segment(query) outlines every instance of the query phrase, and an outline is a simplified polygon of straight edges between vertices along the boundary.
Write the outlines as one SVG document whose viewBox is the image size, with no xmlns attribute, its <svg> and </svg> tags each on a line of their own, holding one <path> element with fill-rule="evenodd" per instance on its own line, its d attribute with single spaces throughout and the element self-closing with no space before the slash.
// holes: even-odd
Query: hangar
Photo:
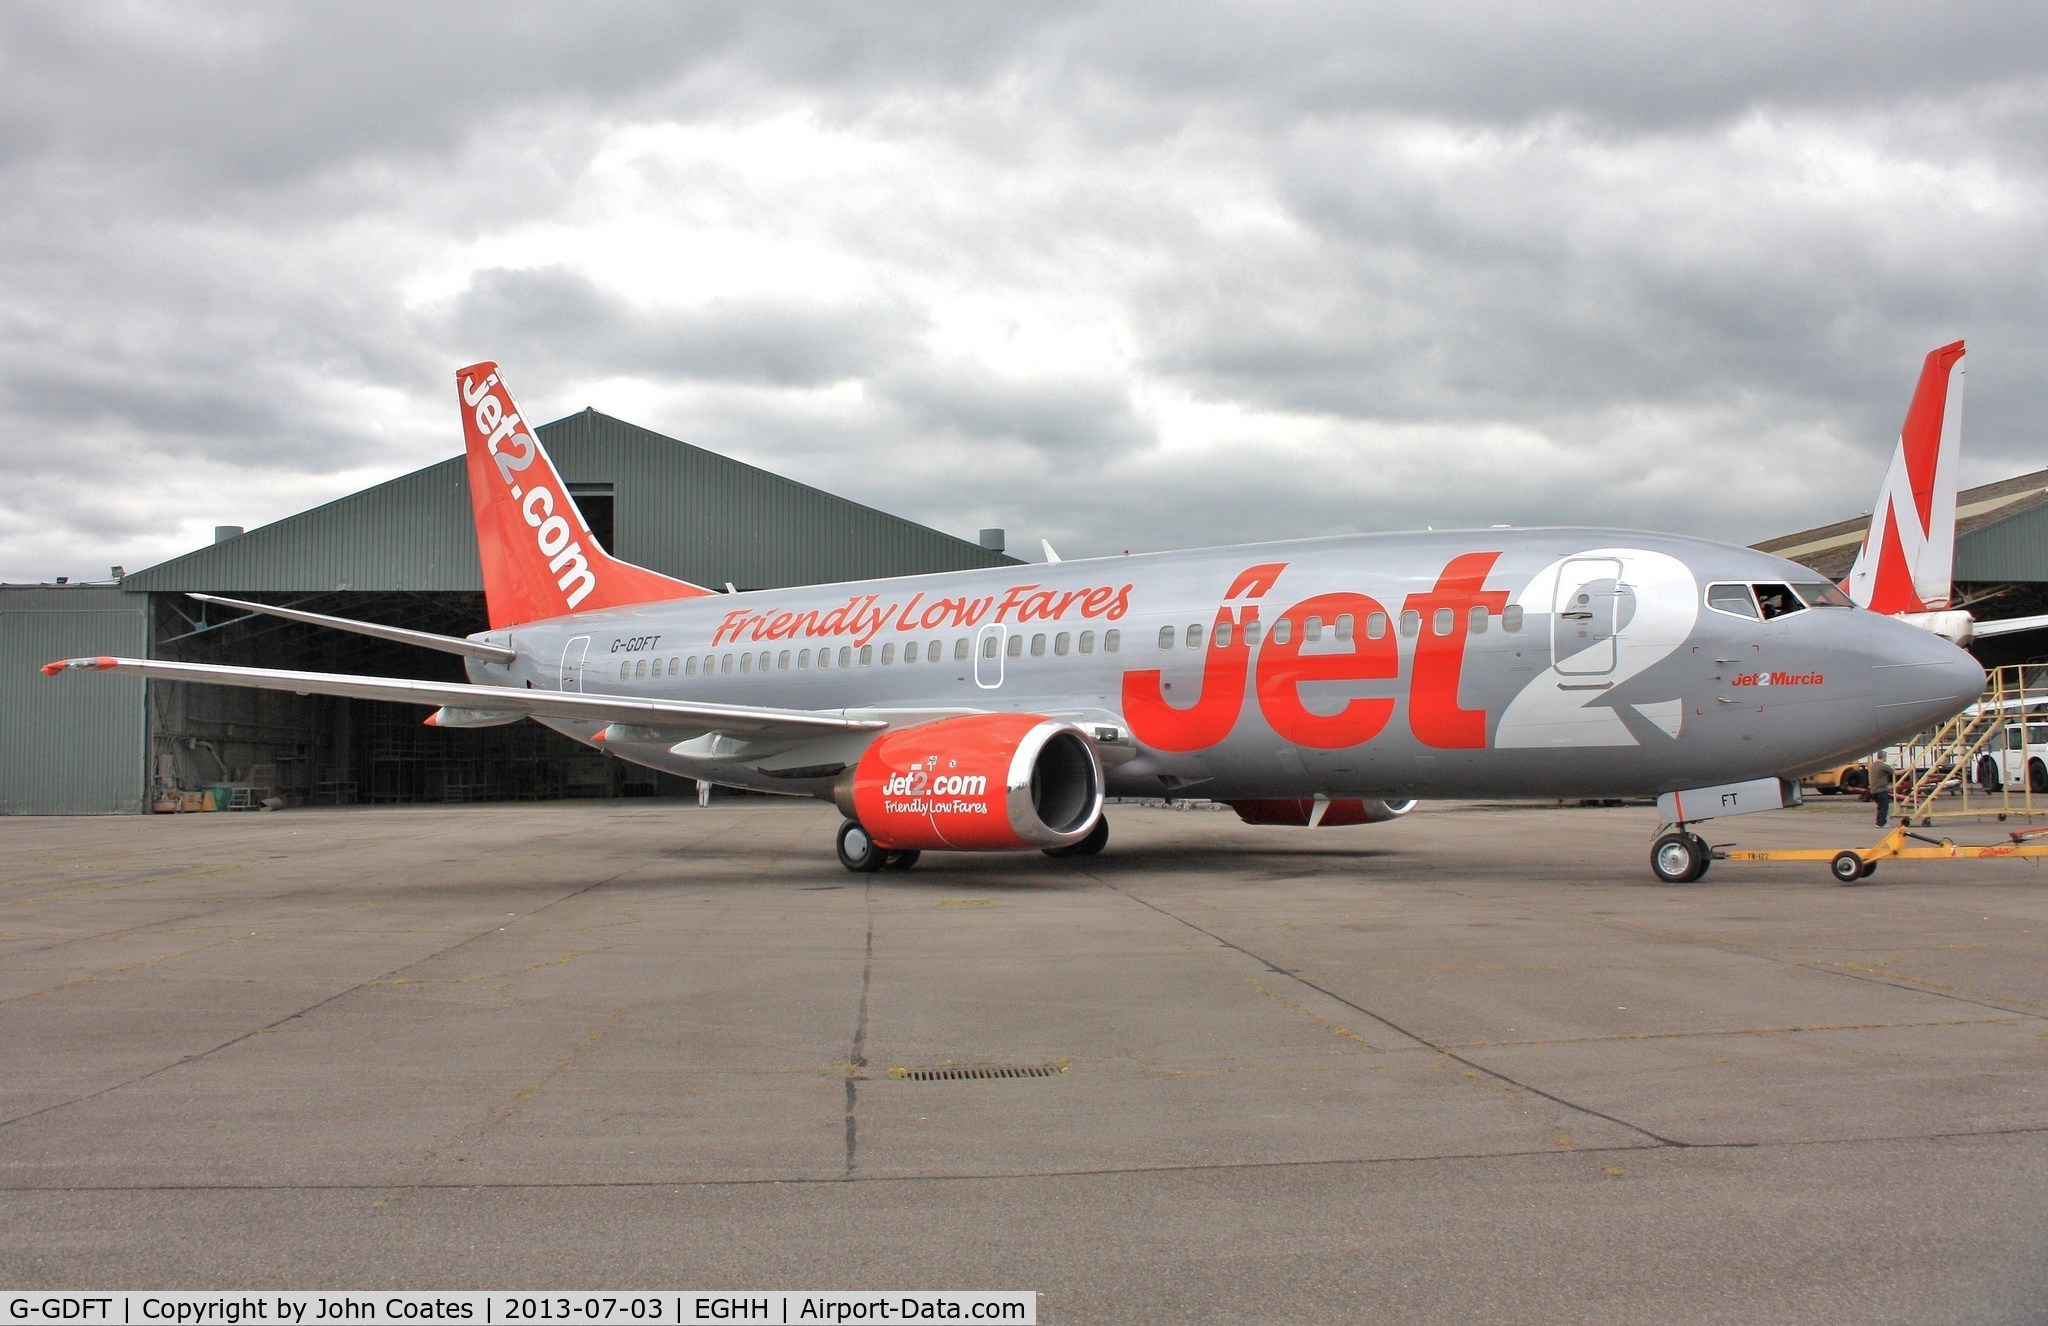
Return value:
<svg viewBox="0 0 2048 1326">
<path fill-rule="evenodd" d="M 446 654 L 209 605 L 185 597 L 188 591 L 215 593 L 446 634 L 480 631 L 486 622 L 465 467 L 460 455 L 247 533 L 223 528 L 214 544 L 106 584 L 0 587 L 0 811 L 16 814 L 134 813 L 148 809 L 162 789 L 208 789 L 237 807 L 276 795 L 298 805 L 645 795 L 686 789 L 690 784 L 606 757 L 532 723 L 475 730 L 426 729 L 415 707 L 106 676 L 92 687 L 49 685 L 36 668 L 53 658 L 98 654 L 460 680 L 461 664 Z M 589 409 L 537 430 L 601 543 L 623 558 L 698 584 L 754 589 L 1010 564 L 995 530 L 970 543 Z"/>
</svg>

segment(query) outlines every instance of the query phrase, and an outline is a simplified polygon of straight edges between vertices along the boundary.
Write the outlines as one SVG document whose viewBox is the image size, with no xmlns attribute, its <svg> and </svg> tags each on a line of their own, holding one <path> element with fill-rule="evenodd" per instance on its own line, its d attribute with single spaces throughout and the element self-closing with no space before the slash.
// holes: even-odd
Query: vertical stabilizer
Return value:
<svg viewBox="0 0 2048 1326">
<path fill-rule="evenodd" d="M 1916 613 L 1947 608 L 1951 596 L 1965 347 L 1961 340 L 1928 353 L 1863 544 L 1844 587 L 1856 604 L 1884 614 Z"/>
<path fill-rule="evenodd" d="M 518 413 L 494 363 L 482 362 L 457 371 L 456 382 L 465 435 L 467 465 L 490 625 L 499 628 L 589 610 L 707 594 L 705 589 L 614 558 L 599 546 L 537 437 Z"/>
</svg>

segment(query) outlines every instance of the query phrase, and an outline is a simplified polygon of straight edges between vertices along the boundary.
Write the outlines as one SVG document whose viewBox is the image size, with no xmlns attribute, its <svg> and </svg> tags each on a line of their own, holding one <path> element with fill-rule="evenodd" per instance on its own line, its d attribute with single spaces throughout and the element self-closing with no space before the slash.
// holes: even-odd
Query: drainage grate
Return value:
<svg viewBox="0 0 2048 1326">
<path fill-rule="evenodd" d="M 942 1081 L 1041 1078 L 1063 1075 L 1068 1071 L 1064 1063 L 1038 1065 L 987 1065 L 927 1067 L 891 1070 L 891 1075 L 914 1081 Z"/>
</svg>

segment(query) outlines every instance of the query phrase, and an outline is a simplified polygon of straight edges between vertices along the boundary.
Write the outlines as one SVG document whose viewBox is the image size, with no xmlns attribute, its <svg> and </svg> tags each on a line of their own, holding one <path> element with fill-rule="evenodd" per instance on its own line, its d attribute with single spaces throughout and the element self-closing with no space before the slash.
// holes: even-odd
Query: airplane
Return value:
<svg viewBox="0 0 2048 1326">
<path fill-rule="evenodd" d="M 1497 529 L 1341 536 L 722 594 L 616 559 L 599 546 L 492 362 L 455 375 L 490 627 L 467 637 L 442 636 L 217 597 L 213 602 L 429 646 L 463 657 L 469 684 L 106 657 L 54 661 L 43 672 L 118 671 L 160 679 L 429 704 L 428 725 L 471 728 L 530 719 L 641 765 L 723 785 L 829 799 L 844 813 L 835 849 L 847 870 L 909 869 L 926 850 L 1098 854 L 1107 843 L 1106 797 L 1227 802 L 1245 822 L 1321 828 L 1396 820 L 1423 798 L 1660 798 L 1652 872 L 1672 884 L 1699 879 L 1712 859 L 1697 822 L 1790 804 L 1800 775 L 1920 731 L 1978 697 L 1985 673 L 1970 656 L 1935 634 L 1852 605 L 1837 587 L 1789 560 L 1690 537 L 1594 528 Z"/>
<path fill-rule="evenodd" d="M 1841 587 L 1858 606 L 1892 616 L 1934 632 L 1963 647 L 1978 639 L 2048 626 L 2048 615 L 1978 622 L 1968 610 L 1951 607 L 1964 372 L 1965 342 L 1959 340 L 1931 351 L 1926 357 L 1860 550 Z"/>
</svg>

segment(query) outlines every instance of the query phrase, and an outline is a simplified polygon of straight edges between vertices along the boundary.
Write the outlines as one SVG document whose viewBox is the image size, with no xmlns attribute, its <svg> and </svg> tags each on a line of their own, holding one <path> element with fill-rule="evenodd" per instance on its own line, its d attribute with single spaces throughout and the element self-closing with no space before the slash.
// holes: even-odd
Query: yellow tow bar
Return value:
<svg viewBox="0 0 2048 1326">
<path fill-rule="evenodd" d="M 1947 838 L 1935 838 L 1914 832 L 1903 824 L 1889 831 L 1877 844 L 1862 850 L 1816 848 L 1794 849 L 1713 849 L 1714 859 L 1736 861 L 1827 861 L 1837 881 L 1849 884 L 1874 873 L 1878 862 L 1885 859 L 1938 860 L 2048 857 L 2048 827 L 2010 831 L 2007 842 L 1978 845 L 1958 844 Z"/>
</svg>

